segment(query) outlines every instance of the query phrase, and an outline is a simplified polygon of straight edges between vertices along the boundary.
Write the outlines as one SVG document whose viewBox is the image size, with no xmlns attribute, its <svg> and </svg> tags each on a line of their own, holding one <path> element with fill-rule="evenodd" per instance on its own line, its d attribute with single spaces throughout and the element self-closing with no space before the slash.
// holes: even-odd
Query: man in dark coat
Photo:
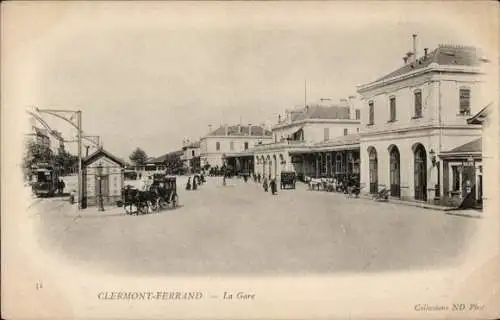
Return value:
<svg viewBox="0 0 500 320">
<path fill-rule="evenodd" d="M 197 179 L 198 181 L 197 177 L 199 176 L 195 176 L 193 179 L 193 190 L 197 190 Z"/>
<path fill-rule="evenodd" d="M 275 195 L 277 192 L 277 186 L 276 179 L 272 179 L 270 183 L 270 184 L 272 195 Z"/>
<path fill-rule="evenodd" d="M 186 186 L 186 190 L 191 190 L 191 177 L 188 177 L 188 180 Z"/>
<path fill-rule="evenodd" d="M 63 194 L 64 192 L 65 184 L 63 179 L 60 179 L 60 183 L 59 186 L 60 190 L 60 194 Z"/>
<path fill-rule="evenodd" d="M 268 182 L 267 178 L 264 178 L 263 181 L 263 188 L 265 192 L 268 192 Z"/>
</svg>

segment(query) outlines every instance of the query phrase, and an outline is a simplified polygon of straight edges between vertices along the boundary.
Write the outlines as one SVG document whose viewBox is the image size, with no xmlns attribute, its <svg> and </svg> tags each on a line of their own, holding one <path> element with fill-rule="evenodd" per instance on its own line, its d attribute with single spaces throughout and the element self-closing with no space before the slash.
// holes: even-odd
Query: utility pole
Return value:
<svg viewBox="0 0 500 320">
<path fill-rule="evenodd" d="M 82 125 L 81 112 L 79 109 L 77 112 L 76 110 L 77 117 L 78 143 L 78 209 L 82 209 L 83 187 L 82 166 Z"/>
<path fill-rule="evenodd" d="M 78 155 L 78 209 L 82 209 L 83 187 L 82 162 L 82 137 L 83 139 L 82 130 L 82 110 L 72 110 L 50 109 L 40 109 L 35 106 L 35 110 L 40 113 L 46 113 L 61 119 L 67 122 L 77 129 Z M 76 114 L 76 125 L 73 121 L 73 118 Z M 72 115 L 68 118 L 60 114 Z"/>
<path fill-rule="evenodd" d="M 304 107 L 307 107 L 307 81 L 305 78 L 304 83 Z"/>
</svg>

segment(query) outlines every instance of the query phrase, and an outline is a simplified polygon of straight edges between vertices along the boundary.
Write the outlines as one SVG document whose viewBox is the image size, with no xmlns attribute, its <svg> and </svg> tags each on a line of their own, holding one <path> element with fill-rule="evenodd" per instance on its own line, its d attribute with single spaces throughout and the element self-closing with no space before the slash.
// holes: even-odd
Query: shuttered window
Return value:
<svg viewBox="0 0 500 320">
<path fill-rule="evenodd" d="M 396 121 L 396 99 L 395 97 L 391 97 L 390 100 L 390 119 L 389 119 L 391 122 Z"/>
<path fill-rule="evenodd" d="M 419 90 L 414 92 L 414 117 L 418 118 L 422 117 L 422 92 Z"/>
<path fill-rule="evenodd" d="M 375 124 L 374 123 L 374 105 L 373 101 L 370 101 L 369 104 L 369 120 L 368 124 L 371 125 Z"/>
<path fill-rule="evenodd" d="M 470 115 L 470 89 L 460 89 L 459 91 L 460 107 L 459 111 L 461 115 Z"/>
</svg>

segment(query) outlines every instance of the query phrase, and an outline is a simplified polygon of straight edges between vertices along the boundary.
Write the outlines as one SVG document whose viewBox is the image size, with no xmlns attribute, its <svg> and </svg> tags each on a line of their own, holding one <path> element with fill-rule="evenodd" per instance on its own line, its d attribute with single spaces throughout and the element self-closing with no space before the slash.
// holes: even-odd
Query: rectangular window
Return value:
<svg viewBox="0 0 500 320">
<path fill-rule="evenodd" d="M 422 94 L 420 90 L 414 93 L 414 116 L 415 118 L 419 118 L 422 117 Z"/>
<path fill-rule="evenodd" d="M 373 101 L 370 101 L 369 104 L 369 120 L 368 124 L 371 125 L 375 124 L 374 123 L 374 105 Z"/>
<path fill-rule="evenodd" d="M 460 189 L 460 178 L 459 167 L 457 166 L 452 166 L 452 191 L 459 191 Z"/>
<path fill-rule="evenodd" d="M 357 132 L 359 132 L 359 128 L 357 128 Z"/>
<path fill-rule="evenodd" d="M 348 135 L 348 129 L 346 128 L 344 128 L 344 136 Z"/>
<path fill-rule="evenodd" d="M 248 146 L 249 146 L 248 142 L 245 142 L 244 145 L 244 150 L 248 150 Z"/>
<path fill-rule="evenodd" d="M 230 150 L 233 151 L 234 149 L 234 143 L 232 140 L 230 143 Z"/>
<path fill-rule="evenodd" d="M 361 114 L 360 109 L 356 109 L 355 112 L 355 116 L 356 120 L 359 120 L 361 116 Z"/>
<path fill-rule="evenodd" d="M 330 132 L 329 128 L 324 128 L 324 139 L 325 141 L 329 140 L 330 136 Z"/>
<path fill-rule="evenodd" d="M 220 151 L 220 142 L 216 142 L 216 151 Z"/>
<path fill-rule="evenodd" d="M 390 120 L 391 122 L 396 121 L 396 99 L 395 97 L 391 97 L 390 100 Z"/>
<path fill-rule="evenodd" d="M 461 115 L 470 115 L 470 89 L 460 89 L 459 92 L 460 106 L 460 110 L 459 110 Z"/>
<path fill-rule="evenodd" d="M 195 152 L 196 151 L 192 150 L 192 157 L 195 157 Z"/>
</svg>

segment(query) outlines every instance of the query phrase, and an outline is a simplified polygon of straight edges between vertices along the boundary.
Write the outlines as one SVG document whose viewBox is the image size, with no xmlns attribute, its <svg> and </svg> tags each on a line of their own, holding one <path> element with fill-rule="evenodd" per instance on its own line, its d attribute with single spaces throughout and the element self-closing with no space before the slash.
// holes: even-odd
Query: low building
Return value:
<svg viewBox="0 0 500 320">
<path fill-rule="evenodd" d="M 240 125 L 223 125 L 215 130 L 211 131 L 205 136 L 200 139 L 200 163 L 203 167 L 208 164 L 212 167 L 220 167 L 224 164 L 224 160 L 228 154 L 234 154 L 242 152 L 247 152 L 255 146 L 261 144 L 272 141 L 272 135 L 271 131 L 267 130 L 264 125 L 250 125 L 246 126 Z"/>
<path fill-rule="evenodd" d="M 178 174 L 183 173 L 181 156 L 183 155 L 183 150 L 178 150 L 171 152 L 167 153 L 159 157 L 153 158 L 155 157 L 150 158 L 142 165 L 135 166 L 133 167 L 137 174 L 137 177 L 140 178 L 145 175 L 147 176 L 160 173 L 174 174 Z"/>
<path fill-rule="evenodd" d="M 483 61 L 479 59 L 476 48 L 452 45 L 442 45 L 429 52 L 426 48 L 422 55 L 418 57 L 414 41 L 414 50 L 405 56 L 403 65 L 396 70 L 372 82 L 359 86 L 358 90 L 363 108 L 360 138 L 361 172 L 361 183 L 362 193 L 376 193 L 384 189 L 390 191 L 390 195 L 400 199 L 432 202 L 441 200 L 446 190 L 444 184 L 444 176 L 448 174 L 442 163 L 438 160 L 438 156 L 460 149 L 464 145 L 481 137 L 481 125 L 466 123 L 471 114 L 478 111 L 485 106 L 482 93 L 483 73 L 481 67 Z"/>
<path fill-rule="evenodd" d="M 117 201 L 121 199 L 121 191 L 124 185 L 124 169 L 126 162 L 101 148 L 84 159 L 82 165 L 83 173 L 83 194 L 82 203 L 84 207 L 89 206 L 97 205 L 102 197 L 103 205 L 114 205 Z"/>
</svg>

